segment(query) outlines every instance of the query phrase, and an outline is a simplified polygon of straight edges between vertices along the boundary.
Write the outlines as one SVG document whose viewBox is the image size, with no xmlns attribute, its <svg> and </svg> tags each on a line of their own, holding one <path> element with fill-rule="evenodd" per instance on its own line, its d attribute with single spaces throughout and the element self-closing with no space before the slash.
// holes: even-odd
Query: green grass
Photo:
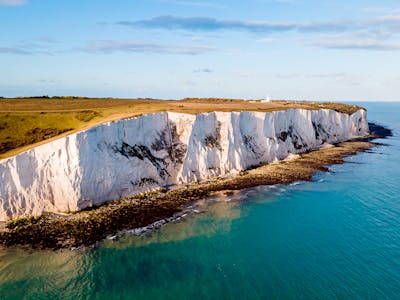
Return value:
<svg viewBox="0 0 400 300">
<path fill-rule="evenodd" d="M 33 144 L 49 139 L 69 131 L 80 128 L 94 119 L 102 117 L 100 113 L 92 110 L 84 110 L 86 111 L 70 112 L 62 112 L 18 113 L 13 112 L 7 113 L 0 113 L 0 155 L 3 155 L 9 151 Z"/>
</svg>

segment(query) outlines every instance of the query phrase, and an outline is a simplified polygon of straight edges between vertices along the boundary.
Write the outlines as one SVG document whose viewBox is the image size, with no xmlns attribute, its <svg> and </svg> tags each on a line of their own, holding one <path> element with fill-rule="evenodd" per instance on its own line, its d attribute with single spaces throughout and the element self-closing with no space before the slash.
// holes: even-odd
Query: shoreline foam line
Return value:
<svg viewBox="0 0 400 300">
<path fill-rule="evenodd" d="M 217 178 L 198 184 L 192 184 L 185 187 L 173 190 L 163 189 L 110 202 L 96 208 L 67 215 L 50 214 L 35 218 L 35 217 L 19 219 L 9 222 L 7 228 L 0 232 L 0 244 L 4 246 L 23 245 L 42 248 L 67 248 L 92 245 L 108 236 L 116 233 L 120 230 L 140 228 L 172 216 L 196 201 L 209 197 L 218 192 L 225 191 L 240 190 L 262 185 L 288 184 L 300 181 L 310 181 L 315 173 L 320 171 L 327 172 L 330 165 L 345 163 L 344 158 L 383 144 L 371 142 L 371 139 L 384 138 L 389 135 L 390 131 L 378 126 L 370 136 L 337 144 L 333 147 L 301 154 L 295 159 L 262 166 L 242 173 L 237 176 L 229 178 Z M 387 135 L 382 135 L 385 131 Z"/>
</svg>

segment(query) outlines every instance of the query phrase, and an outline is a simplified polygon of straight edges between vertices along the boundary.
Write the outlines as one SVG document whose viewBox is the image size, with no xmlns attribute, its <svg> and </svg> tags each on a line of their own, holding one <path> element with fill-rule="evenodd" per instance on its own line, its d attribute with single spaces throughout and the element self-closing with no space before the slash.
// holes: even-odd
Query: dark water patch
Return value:
<svg viewBox="0 0 400 300">
<path fill-rule="evenodd" d="M 370 134 L 376 138 L 385 138 L 392 137 L 393 135 L 393 133 L 392 129 L 389 128 L 376 123 L 368 123 L 370 131 Z"/>
</svg>

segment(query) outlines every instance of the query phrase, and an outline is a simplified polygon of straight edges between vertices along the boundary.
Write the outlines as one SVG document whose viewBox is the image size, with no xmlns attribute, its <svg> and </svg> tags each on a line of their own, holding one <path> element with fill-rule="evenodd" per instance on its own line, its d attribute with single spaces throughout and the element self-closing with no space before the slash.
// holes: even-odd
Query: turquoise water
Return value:
<svg viewBox="0 0 400 300">
<path fill-rule="evenodd" d="M 226 197 L 201 206 L 204 213 L 187 217 L 184 222 L 167 225 L 160 230 L 143 236 L 125 236 L 118 241 L 105 240 L 97 249 L 54 252 L 50 251 L 0 250 L 0 299 L 231 299 L 355 299 L 400 299 L 400 168 L 400 103 L 384 104 L 368 103 L 369 119 L 386 125 L 394 129 L 394 137 L 384 141 L 387 145 L 347 159 L 348 164 L 330 167 L 331 172 L 316 175 L 313 182 L 268 188 L 263 187 L 242 192 L 233 196 Z"/>
</svg>

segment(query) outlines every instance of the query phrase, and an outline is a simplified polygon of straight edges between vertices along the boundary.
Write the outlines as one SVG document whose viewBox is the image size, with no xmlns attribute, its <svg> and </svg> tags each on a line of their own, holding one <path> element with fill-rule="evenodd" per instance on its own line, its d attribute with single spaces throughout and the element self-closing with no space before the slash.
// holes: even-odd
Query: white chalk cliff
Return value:
<svg viewBox="0 0 400 300">
<path fill-rule="evenodd" d="M 286 158 L 290 154 L 295 154 L 320 147 L 324 143 L 334 143 L 365 135 L 368 131 L 365 109 L 350 115 L 325 109 L 315 111 L 298 109 L 270 112 L 216 112 L 193 115 L 169 112 L 150 114 L 100 125 L 85 131 L 73 134 L 34 148 L 10 158 L 0 160 L 0 221 L 30 215 L 39 215 L 45 212 L 62 212 L 75 211 L 86 207 L 170 184 L 186 183 L 224 174 L 233 174 L 250 167 Z"/>
</svg>

